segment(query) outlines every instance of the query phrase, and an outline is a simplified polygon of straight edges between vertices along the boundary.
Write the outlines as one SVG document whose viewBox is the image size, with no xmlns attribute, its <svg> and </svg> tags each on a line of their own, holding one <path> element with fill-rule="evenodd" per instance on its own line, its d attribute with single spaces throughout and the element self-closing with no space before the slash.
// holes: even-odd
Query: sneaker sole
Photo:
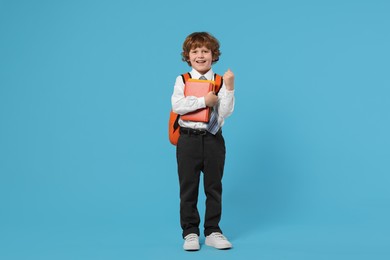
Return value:
<svg viewBox="0 0 390 260">
<path fill-rule="evenodd" d="M 199 251 L 200 250 L 200 246 L 199 248 L 184 248 L 184 247 L 182 248 L 186 251 Z"/>
<path fill-rule="evenodd" d="M 208 246 L 213 247 L 217 249 L 223 250 L 224 249 L 231 249 L 232 247 L 232 245 L 223 246 L 219 246 L 215 245 L 212 243 L 210 243 L 206 241 L 205 244 Z"/>
</svg>

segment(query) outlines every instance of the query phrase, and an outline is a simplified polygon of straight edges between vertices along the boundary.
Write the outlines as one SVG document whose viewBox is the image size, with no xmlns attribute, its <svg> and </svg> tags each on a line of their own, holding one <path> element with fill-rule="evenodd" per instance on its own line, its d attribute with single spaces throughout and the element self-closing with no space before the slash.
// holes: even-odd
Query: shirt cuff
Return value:
<svg viewBox="0 0 390 260">
<path fill-rule="evenodd" d="M 205 98 L 203 97 L 199 97 L 198 99 L 198 103 L 200 106 L 200 108 L 205 108 L 206 106 L 205 102 Z"/>
<path fill-rule="evenodd" d="M 226 96 L 234 96 L 234 91 L 236 90 L 232 89 L 234 90 L 227 90 L 227 88 L 225 94 L 226 92 Z"/>
</svg>

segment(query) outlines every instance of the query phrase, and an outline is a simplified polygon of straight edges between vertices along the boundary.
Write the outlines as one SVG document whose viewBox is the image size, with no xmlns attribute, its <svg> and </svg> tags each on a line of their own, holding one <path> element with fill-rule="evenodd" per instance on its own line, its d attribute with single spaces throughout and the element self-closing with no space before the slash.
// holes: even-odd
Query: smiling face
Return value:
<svg viewBox="0 0 390 260">
<path fill-rule="evenodd" d="M 204 46 L 201 47 L 198 47 L 194 49 L 191 49 L 189 53 L 189 61 L 191 65 L 191 67 L 197 71 L 201 74 L 204 74 L 208 72 L 211 68 L 212 62 L 213 62 L 212 57 L 212 51 Z"/>
</svg>

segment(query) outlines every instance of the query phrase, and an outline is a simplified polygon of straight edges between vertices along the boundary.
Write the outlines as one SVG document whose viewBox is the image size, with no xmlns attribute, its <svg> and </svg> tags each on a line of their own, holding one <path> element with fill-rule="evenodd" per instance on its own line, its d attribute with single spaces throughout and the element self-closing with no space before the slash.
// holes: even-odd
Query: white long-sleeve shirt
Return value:
<svg viewBox="0 0 390 260">
<path fill-rule="evenodd" d="M 171 99 L 173 112 L 182 115 L 206 107 L 204 97 L 184 96 L 184 83 L 182 77 L 178 76 L 176 80 L 173 93 Z M 218 112 L 218 123 L 221 128 L 224 123 L 224 119 L 231 115 L 234 109 L 234 90 L 230 91 L 226 89 L 224 82 L 218 94 L 218 103 L 214 106 L 214 110 Z M 200 122 L 186 121 L 179 118 L 179 126 L 195 129 L 206 129 L 208 123 Z M 205 76 L 207 80 L 214 80 L 214 73 L 211 68 L 207 73 L 203 75 L 194 69 L 190 73 L 192 78 L 198 79 L 202 76 Z"/>
</svg>

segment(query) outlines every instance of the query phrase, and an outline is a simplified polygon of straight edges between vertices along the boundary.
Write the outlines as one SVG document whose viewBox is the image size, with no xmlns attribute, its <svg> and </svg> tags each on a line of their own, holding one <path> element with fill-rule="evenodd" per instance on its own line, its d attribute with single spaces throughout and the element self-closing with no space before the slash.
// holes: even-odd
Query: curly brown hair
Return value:
<svg viewBox="0 0 390 260">
<path fill-rule="evenodd" d="M 189 53 L 191 49 L 195 49 L 199 47 L 205 47 L 211 50 L 213 60 L 213 64 L 217 62 L 221 53 L 219 49 L 220 45 L 218 40 L 208 32 L 195 32 L 191 34 L 185 39 L 185 40 L 183 44 L 182 60 L 188 63 L 189 67 L 191 64 L 189 60 Z"/>
</svg>

